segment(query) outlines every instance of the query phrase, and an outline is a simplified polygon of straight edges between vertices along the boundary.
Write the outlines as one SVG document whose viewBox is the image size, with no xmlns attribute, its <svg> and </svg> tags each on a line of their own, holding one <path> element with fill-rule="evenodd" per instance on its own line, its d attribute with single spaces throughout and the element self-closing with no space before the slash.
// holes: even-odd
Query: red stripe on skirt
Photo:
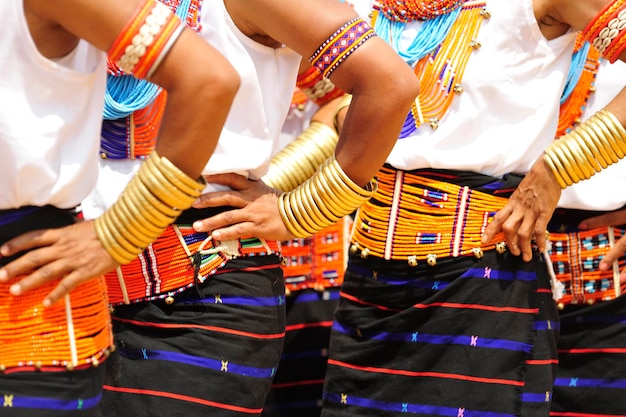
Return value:
<svg viewBox="0 0 626 417">
<path fill-rule="evenodd" d="M 447 379 L 460 380 L 492 384 L 496 384 L 516 386 L 524 386 L 524 381 L 517 381 L 493 378 L 472 377 L 458 374 L 431 372 L 418 372 L 402 370 L 397 370 L 385 368 L 364 367 L 358 366 L 335 360 L 329 359 L 327 364 L 347 368 L 370 372 L 417 377 L 427 377 Z"/>
</svg>

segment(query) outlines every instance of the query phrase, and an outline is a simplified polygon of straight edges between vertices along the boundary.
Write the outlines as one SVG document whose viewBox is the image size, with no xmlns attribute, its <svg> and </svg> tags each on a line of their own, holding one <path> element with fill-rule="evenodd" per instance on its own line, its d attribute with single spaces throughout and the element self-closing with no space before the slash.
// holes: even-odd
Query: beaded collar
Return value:
<svg viewBox="0 0 626 417">
<path fill-rule="evenodd" d="M 390 20 L 402 22 L 410 22 L 416 20 L 429 20 L 449 13 L 460 8 L 466 0 L 379 0 L 376 2 L 381 14 Z"/>
</svg>

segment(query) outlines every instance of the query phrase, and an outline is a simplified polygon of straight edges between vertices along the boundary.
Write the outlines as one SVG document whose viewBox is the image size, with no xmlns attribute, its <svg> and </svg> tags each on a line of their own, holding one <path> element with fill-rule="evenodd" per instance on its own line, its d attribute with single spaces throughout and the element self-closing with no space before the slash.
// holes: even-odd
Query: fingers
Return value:
<svg viewBox="0 0 626 417">
<path fill-rule="evenodd" d="M 217 207 L 221 207 L 226 206 L 243 208 L 249 203 L 239 192 L 233 191 L 218 191 L 207 193 L 202 195 L 193 203 L 193 207 L 198 209 L 202 208 Z"/>
<path fill-rule="evenodd" d="M 56 232 L 54 229 L 43 229 L 25 233 L 6 242 L 0 247 L 0 256 L 10 256 L 20 252 L 47 245 L 53 240 Z"/>
<path fill-rule="evenodd" d="M 585 220 L 579 224 L 578 228 L 582 230 L 586 230 L 595 228 L 600 227 L 611 226 L 615 226 L 619 225 L 626 224 L 626 210 L 619 210 L 617 211 L 594 217 Z"/>
<path fill-rule="evenodd" d="M 599 266 L 601 270 L 605 271 L 610 269 L 615 261 L 626 252 L 626 236 L 621 237 L 604 257 L 601 262 Z M 622 272 L 622 276 L 625 274 Z"/>
<path fill-rule="evenodd" d="M 511 210 L 506 206 L 495 214 L 490 222 L 487 227 L 486 227 L 481 239 L 483 244 L 487 244 L 489 242 L 494 238 L 496 234 L 501 233 L 502 229 L 503 222 L 507 219 L 511 212 Z"/>
<path fill-rule="evenodd" d="M 26 253 L 15 260 L 6 265 L 0 269 L 0 282 L 7 282 L 10 280 L 19 276 L 29 274 L 34 271 L 40 269 L 39 276 L 44 276 L 50 279 L 61 275 L 56 275 L 55 269 L 48 265 L 46 265 L 54 259 L 51 252 L 44 249 L 37 249 Z"/>
<path fill-rule="evenodd" d="M 249 236 L 256 235 L 255 230 L 254 224 L 249 222 L 244 223 L 238 223 L 231 226 L 222 228 L 218 230 L 214 230 L 212 233 L 212 236 L 215 240 L 220 241 L 234 240 L 245 236 Z"/>
<path fill-rule="evenodd" d="M 234 190 L 243 190 L 249 187 L 249 181 L 247 177 L 238 174 L 232 173 L 226 173 L 224 174 L 205 175 L 204 177 L 207 183 L 218 184 L 226 186 Z"/>
<path fill-rule="evenodd" d="M 206 219 L 195 221 L 193 224 L 193 228 L 198 232 L 210 232 L 237 224 L 246 220 L 245 212 L 241 210 L 228 210 Z M 213 238 L 220 239 L 219 237 L 213 234 Z"/>
<path fill-rule="evenodd" d="M 78 272 L 75 271 L 65 276 L 62 280 L 60 280 L 58 285 L 49 293 L 43 301 L 43 306 L 48 307 L 52 305 L 60 300 L 68 294 L 75 288 L 84 281 L 84 280 Z"/>
</svg>

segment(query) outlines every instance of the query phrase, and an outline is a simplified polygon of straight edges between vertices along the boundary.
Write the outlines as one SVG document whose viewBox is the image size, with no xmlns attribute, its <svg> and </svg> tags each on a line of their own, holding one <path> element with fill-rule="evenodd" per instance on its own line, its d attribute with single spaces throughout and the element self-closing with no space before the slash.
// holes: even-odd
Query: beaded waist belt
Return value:
<svg viewBox="0 0 626 417">
<path fill-rule="evenodd" d="M 280 254 L 280 246 L 278 242 L 252 238 L 242 238 L 238 240 L 218 242 L 214 242 L 208 234 L 196 232 L 189 224 L 170 225 L 159 238 L 150 245 L 131 263 L 120 267 L 105 276 L 107 284 L 110 304 L 117 305 L 159 299 L 164 299 L 169 303 L 173 302 L 173 296 L 197 284 L 202 283 L 230 260 L 239 257 Z"/>
<path fill-rule="evenodd" d="M 436 264 L 437 258 L 473 255 L 478 258 L 482 256 L 484 251 L 494 249 L 502 254 L 506 249 L 503 234 L 497 235 L 491 243 L 481 245 L 481 236 L 491 217 L 506 204 L 507 199 L 471 189 L 466 186 L 461 186 L 431 179 L 407 172 L 383 167 L 377 175 L 378 189 L 374 196 L 360 208 L 354 225 L 350 251 L 363 257 L 374 256 L 388 260 L 403 260 L 414 266 L 424 260 L 430 265 Z"/>
<path fill-rule="evenodd" d="M 22 371 L 49 371 L 70 370 L 99 365 L 109 354 L 113 344 L 105 285 L 103 278 L 95 278 L 76 288 L 62 300 L 50 307 L 44 308 L 41 303 L 46 295 L 57 285 L 59 281 L 53 281 L 17 297 L 10 295 L 9 288 L 11 284 L 0 283 L 0 372 L 7 373 Z"/>
<path fill-rule="evenodd" d="M 10 295 L 9 288 L 14 282 L 0 284 L 0 373 L 8 373 L 24 371 L 51 371 L 70 370 L 99 365 L 109 354 L 113 344 L 104 280 L 99 276 L 77 287 L 62 300 L 47 308 L 42 307 L 43 298 L 59 283 L 56 279 L 17 297 Z M 16 209 L 0 210 L 0 244 L 20 234 L 36 229 L 61 227 L 75 222 L 75 216 L 72 210 L 59 209 L 52 206 L 35 207 L 31 206 Z M 11 259 L 5 257 L 0 259 L 0 265 L 8 263 Z"/>
<path fill-rule="evenodd" d="M 626 258 L 623 254 L 613 265 L 612 270 L 601 272 L 598 268 L 599 262 L 619 238 L 626 233 L 626 228 L 604 227 L 590 230 L 567 233 L 550 233 L 550 243 L 548 251 L 552 265 L 552 270 L 557 280 L 562 284 L 560 288 L 562 295 L 558 301 L 560 309 L 569 304 L 592 304 L 598 301 L 604 301 L 616 298 L 626 289 L 626 284 L 620 284 L 620 271 L 626 264 Z"/>
<path fill-rule="evenodd" d="M 347 262 L 347 250 L 349 230 L 352 224 L 351 218 L 347 215 L 337 223 L 308 238 L 297 238 L 282 243 L 283 267 L 286 291 L 287 296 L 294 291 L 306 289 L 314 289 L 320 291 L 326 288 L 340 286 L 343 281 L 343 277 Z"/>
</svg>

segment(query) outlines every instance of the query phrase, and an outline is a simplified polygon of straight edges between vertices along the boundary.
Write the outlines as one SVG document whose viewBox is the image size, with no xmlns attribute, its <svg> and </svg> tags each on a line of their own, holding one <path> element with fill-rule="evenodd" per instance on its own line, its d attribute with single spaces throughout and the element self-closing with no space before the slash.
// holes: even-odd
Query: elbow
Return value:
<svg viewBox="0 0 626 417">
<path fill-rule="evenodd" d="M 223 102 L 232 102 L 241 84 L 241 79 L 238 73 L 233 66 L 229 64 L 222 66 L 219 71 L 212 71 L 205 75 L 205 80 L 201 83 L 198 84 L 206 87 L 214 97 L 213 98 Z"/>
<path fill-rule="evenodd" d="M 412 71 L 404 72 L 400 75 L 398 74 L 392 75 L 392 78 L 389 82 L 389 97 L 393 97 L 398 105 L 404 108 L 408 109 L 418 96 L 420 89 L 419 81 Z"/>
</svg>

